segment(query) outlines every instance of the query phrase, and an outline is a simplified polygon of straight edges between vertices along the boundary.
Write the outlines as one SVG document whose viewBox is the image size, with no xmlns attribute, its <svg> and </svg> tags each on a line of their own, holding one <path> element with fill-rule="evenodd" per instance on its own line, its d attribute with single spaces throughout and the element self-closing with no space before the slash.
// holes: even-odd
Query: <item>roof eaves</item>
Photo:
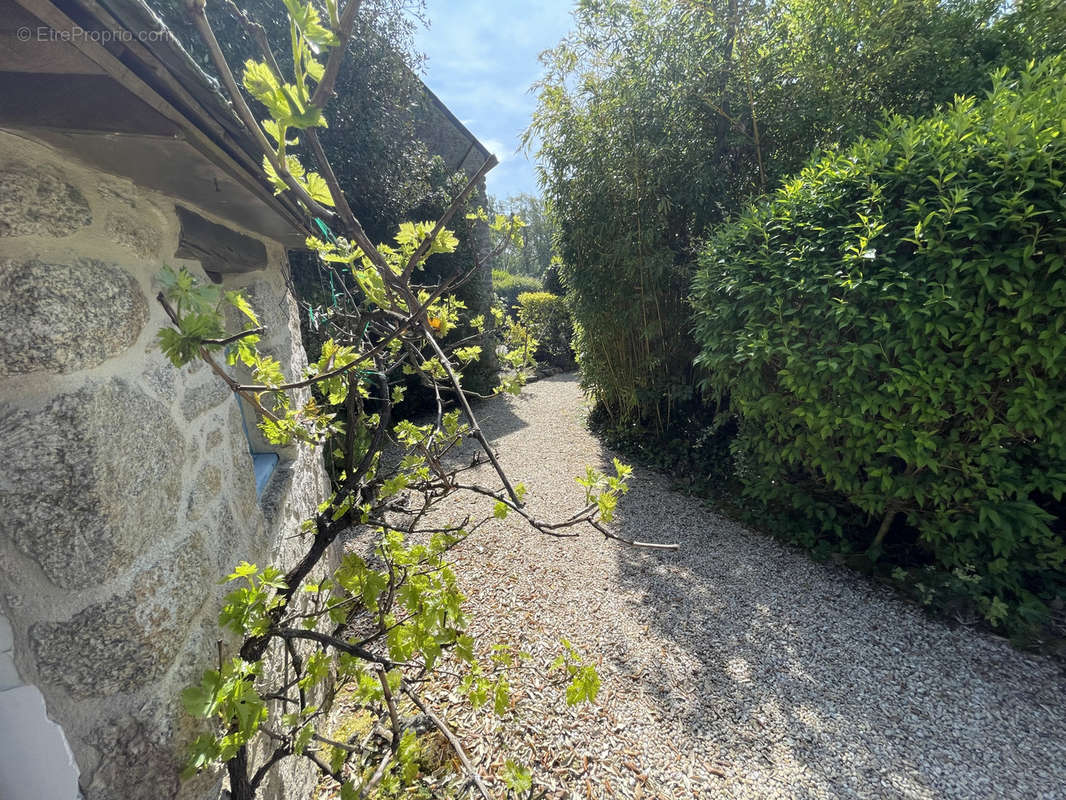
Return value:
<svg viewBox="0 0 1066 800">
<path fill-rule="evenodd" d="M 473 147 L 479 151 L 485 160 L 492 154 L 480 141 L 455 115 L 439 97 L 419 78 L 420 81 L 427 96 L 430 100 L 462 134 L 469 139 Z"/>
<path fill-rule="evenodd" d="M 276 196 L 260 167 L 261 157 L 256 141 L 246 130 L 216 80 L 202 69 L 158 15 L 141 0 L 72 0 L 87 14 L 108 29 L 117 24 L 131 33 L 130 46 L 146 64 L 146 71 L 130 70 L 139 79 L 228 156 L 227 163 L 218 164 L 245 185 L 252 183 L 261 189 L 257 194 L 263 202 L 275 208 L 296 230 L 305 231 L 304 214 L 298 205 L 285 196 Z M 217 154 L 204 153 L 218 163 Z"/>
</svg>

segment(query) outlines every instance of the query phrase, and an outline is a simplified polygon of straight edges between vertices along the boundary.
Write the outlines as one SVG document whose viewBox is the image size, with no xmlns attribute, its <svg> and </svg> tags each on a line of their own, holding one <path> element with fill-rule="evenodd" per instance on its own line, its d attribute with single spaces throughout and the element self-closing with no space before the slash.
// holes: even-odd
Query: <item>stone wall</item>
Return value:
<svg viewBox="0 0 1066 800">
<path fill-rule="evenodd" d="M 0 419 L 0 450 L 6 462 L 0 474 L 0 796 L 6 800 L 75 798 L 74 775 L 86 800 L 193 798 L 218 796 L 218 778 L 211 776 L 180 784 L 177 775 L 183 744 L 194 726 L 180 711 L 179 692 L 217 659 L 217 613 L 224 588 L 216 581 L 238 561 L 284 563 L 299 521 L 312 514 L 326 485 L 319 458 L 305 448 L 287 448 L 259 499 L 238 402 L 203 364 L 175 369 L 152 344 L 165 320 L 153 278 L 165 263 L 205 276 L 198 262 L 174 258 L 180 236 L 175 200 L 91 169 L 20 135 L 0 131 Z M 244 287 L 268 329 L 264 347 L 294 372 L 305 364 L 295 304 L 287 291 L 285 251 L 268 240 L 269 268 L 222 278 L 226 288 Z M 308 797 L 306 782 L 282 775 L 275 793 L 290 798 Z M 60 761 L 67 742 L 74 760 Z"/>
</svg>

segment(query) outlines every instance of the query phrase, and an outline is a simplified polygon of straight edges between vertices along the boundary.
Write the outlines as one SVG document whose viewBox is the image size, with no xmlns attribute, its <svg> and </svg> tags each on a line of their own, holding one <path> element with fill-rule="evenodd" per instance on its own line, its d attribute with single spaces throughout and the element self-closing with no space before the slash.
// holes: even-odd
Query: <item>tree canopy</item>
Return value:
<svg viewBox="0 0 1066 800">
<path fill-rule="evenodd" d="M 691 395 L 693 344 L 682 323 L 695 246 L 709 226 L 725 220 L 799 168 L 812 153 L 876 133 L 887 113 L 925 114 L 959 94 L 979 94 L 990 85 L 989 74 L 996 65 L 1017 66 L 1062 42 L 1062 22 L 1047 0 L 1006 6 L 995 0 L 862 0 L 848 3 L 811 0 L 721 0 L 684 4 L 658 0 L 580 2 L 573 31 L 543 58 L 546 73 L 538 85 L 539 105 L 526 141 L 539 140 L 540 177 L 559 229 L 558 249 L 578 329 L 579 352 L 586 381 L 603 408 L 617 418 L 666 424 L 676 402 Z"/>
</svg>

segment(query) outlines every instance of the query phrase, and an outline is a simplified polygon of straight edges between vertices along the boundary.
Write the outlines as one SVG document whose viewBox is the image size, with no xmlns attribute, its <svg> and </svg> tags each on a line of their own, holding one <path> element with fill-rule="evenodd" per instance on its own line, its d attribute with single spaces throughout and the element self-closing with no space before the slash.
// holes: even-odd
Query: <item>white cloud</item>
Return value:
<svg viewBox="0 0 1066 800">
<path fill-rule="evenodd" d="M 493 154 L 495 155 L 501 164 L 506 161 L 511 157 L 511 150 L 502 142 L 497 139 L 489 138 L 479 139 L 483 145 Z"/>
<path fill-rule="evenodd" d="M 556 45 L 569 28 L 574 0 L 511 0 L 506 6 L 495 0 L 427 0 L 427 11 L 432 27 L 417 34 L 417 47 L 427 54 L 424 81 L 502 163 L 489 177 L 490 189 L 504 195 L 520 192 L 537 193 L 532 164 L 517 151 L 521 135 L 528 126 L 537 101 L 527 90 L 540 73 L 539 53 Z"/>
</svg>

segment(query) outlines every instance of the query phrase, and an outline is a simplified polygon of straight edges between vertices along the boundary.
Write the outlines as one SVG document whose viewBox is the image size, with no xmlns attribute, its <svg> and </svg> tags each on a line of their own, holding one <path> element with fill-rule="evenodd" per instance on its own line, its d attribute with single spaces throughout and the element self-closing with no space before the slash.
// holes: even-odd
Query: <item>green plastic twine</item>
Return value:
<svg viewBox="0 0 1066 800">
<path fill-rule="evenodd" d="M 336 239 L 326 224 L 319 218 L 315 217 L 314 220 L 325 238 L 332 243 L 335 243 Z"/>
<path fill-rule="evenodd" d="M 331 243 L 336 243 L 336 238 L 325 222 L 316 216 L 314 220 L 324 237 Z M 338 296 L 335 288 L 332 269 L 330 272 L 330 286 L 332 307 L 337 309 L 338 305 L 337 300 Z"/>
</svg>

